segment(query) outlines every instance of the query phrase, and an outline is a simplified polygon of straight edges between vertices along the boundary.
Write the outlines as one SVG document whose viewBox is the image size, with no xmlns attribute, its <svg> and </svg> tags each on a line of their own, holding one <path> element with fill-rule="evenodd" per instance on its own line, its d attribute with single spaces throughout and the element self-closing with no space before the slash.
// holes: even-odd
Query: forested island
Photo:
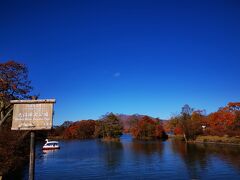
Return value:
<svg viewBox="0 0 240 180">
<path fill-rule="evenodd" d="M 130 133 L 135 139 L 146 140 L 167 139 L 167 135 L 163 127 L 163 121 L 157 118 L 153 118 L 149 116 L 143 115 L 128 115 L 108 113 L 98 120 L 83 120 L 75 122 L 71 122 L 67 121 L 60 126 L 56 126 L 49 134 L 49 138 L 66 139 L 79 139 L 96 138 L 100 138 L 107 141 L 118 141 L 120 136 L 124 133 Z"/>
<path fill-rule="evenodd" d="M 180 137 L 187 143 L 199 142 L 204 143 L 210 142 L 221 143 L 227 143 L 240 144 L 240 102 L 230 102 L 225 107 L 221 107 L 218 111 L 207 114 L 205 110 L 192 109 L 189 105 L 184 105 L 181 111 L 178 115 L 172 117 L 168 120 L 163 120 L 146 115 L 129 115 L 108 113 L 96 120 L 80 120 L 75 122 L 65 121 L 61 126 L 56 126 L 50 131 L 38 132 L 37 138 L 43 140 L 47 137 L 51 139 L 62 139 L 66 140 L 71 139 L 85 139 L 98 138 L 104 141 L 120 141 L 120 137 L 123 133 L 127 133 L 131 134 L 133 138 L 144 141 L 155 140 L 165 140 L 169 137 Z M 32 90 L 31 82 L 28 78 L 28 70 L 25 65 L 14 61 L 9 61 L 5 63 L 0 63 L 0 113 L 0 176 L 6 176 L 21 168 L 28 158 L 29 148 L 29 131 L 11 131 L 12 112 L 13 108 L 9 100 L 20 99 L 30 99 Z"/>
</svg>

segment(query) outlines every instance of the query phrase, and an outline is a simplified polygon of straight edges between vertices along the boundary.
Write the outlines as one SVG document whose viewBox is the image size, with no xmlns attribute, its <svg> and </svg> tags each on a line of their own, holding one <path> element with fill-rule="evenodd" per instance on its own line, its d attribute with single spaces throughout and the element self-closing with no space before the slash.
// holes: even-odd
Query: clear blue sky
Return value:
<svg viewBox="0 0 240 180">
<path fill-rule="evenodd" d="M 4 62 L 11 59 L 24 63 L 28 66 L 30 76 L 35 93 L 40 93 L 41 98 L 56 98 L 55 115 L 54 124 L 60 124 L 66 120 L 76 120 L 92 118 L 96 119 L 107 112 L 134 114 L 132 113 L 146 114 L 164 119 L 168 118 L 174 113 L 179 112 L 182 106 L 186 103 L 197 109 L 206 109 L 208 113 L 216 110 L 230 101 L 239 101 L 240 95 L 240 2 L 229 0 L 223 1 L 219 0 L 195 1 L 147 0 L 143 1 L 119 0 L 100 1 L 62 0 L 37 1 L 15 0 L 2 1 L 0 3 L 0 61 Z"/>
</svg>

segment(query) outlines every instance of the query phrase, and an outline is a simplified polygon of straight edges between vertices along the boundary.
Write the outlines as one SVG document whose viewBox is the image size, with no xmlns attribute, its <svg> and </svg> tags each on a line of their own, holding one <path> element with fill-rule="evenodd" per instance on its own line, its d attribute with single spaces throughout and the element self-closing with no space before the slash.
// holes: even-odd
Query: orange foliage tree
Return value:
<svg viewBox="0 0 240 180">
<path fill-rule="evenodd" d="M 30 97 L 29 93 L 33 89 L 30 85 L 30 80 L 28 80 L 28 71 L 27 67 L 23 64 L 18 63 L 13 61 L 9 61 L 5 63 L 0 63 L 0 127 L 7 121 L 12 114 L 12 110 L 13 110 L 12 106 L 9 101 L 15 99 L 25 99 Z"/>
<path fill-rule="evenodd" d="M 192 139 L 196 139 L 197 135 L 211 135 L 222 136 L 226 135 L 231 136 L 240 136 L 240 102 L 231 102 L 226 106 L 220 109 L 216 112 L 211 113 L 207 116 L 204 111 L 195 111 L 187 105 L 184 106 L 181 114 L 171 118 L 171 119 L 168 123 L 168 129 L 175 134 L 182 134 L 186 136 L 186 140 Z"/>
<path fill-rule="evenodd" d="M 24 64 L 18 63 L 14 61 L 9 61 L 5 63 L 0 63 L 0 97 L 6 99 L 10 100 L 13 99 L 25 99 L 30 97 L 29 94 L 32 89 L 30 85 L 30 80 L 28 80 L 28 70 L 26 66 Z"/>
<path fill-rule="evenodd" d="M 207 119 L 207 128 L 206 130 L 209 135 L 216 135 L 221 136 L 226 135 L 233 136 L 240 135 L 240 103 L 227 103 L 229 104 L 225 107 L 221 108 L 216 112 L 210 114 Z"/>
<path fill-rule="evenodd" d="M 83 121 L 79 121 L 72 124 L 64 130 L 63 134 L 63 138 L 68 139 L 85 139 L 92 138 L 94 137 L 95 125 L 96 124 L 94 120 L 81 120 Z"/>
<path fill-rule="evenodd" d="M 178 120 L 177 116 L 173 116 L 175 117 L 171 117 L 171 119 L 166 123 L 165 127 L 168 127 L 166 128 L 164 129 L 167 130 L 168 133 L 176 135 L 182 135 L 183 133 L 182 129 L 178 121 Z"/>
<path fill-rule="evenodd" d="M 167 138 L 167 136 L 159 120 L 154 120 L 151 118 L 147 116 L 144 116 L 143 118 L 138 121 L 132 126 L 131 130 L 131 134 L 132 134 L 134 138 L 139 139 L 146 140 L 150 139 L 154 139 Z"/>
<path fill-rule="evenodd" d="M 205 125 L 205 118 L 206 120 L 205 111 L 203 110 L 195 110 L 188 105 L 184 105 L 182 109 L 182 110 L 181 114 L 178 115 L 171 118 L 170 122 L 169 120 L 169 126 L 172 128 L 170 128 L 175 135 L 183 135 L 185 139 L 185 141 L 192 140 L 196 139 L 197 136 L 203 133 L 203 130 L 202 125 Z"/>
<path fill-rule="evenodd" d="M 5 173 L 16 170 L 18 168 L 22 165 L 24 161 L 27 157 L 27 153 L 29 149 L 28 146 L 28 142 L 27 137 L 28 131 L 11 131 L 10 126 L 11 128 L 12 114 L 13 110 L 13 106 L 10 102 L 10 100 L 17 99 L 26 99 L 30 97 L 30 93 L 32 89 L 30 82 L 28 78 L 28 72 L 27 67 L 23 64 L 18 63 L 13 61 L 9 61 L 5 63 L 0 63 L 0 155 L 0 169 L 1 175 L 5 175 Z"/>
</svg>

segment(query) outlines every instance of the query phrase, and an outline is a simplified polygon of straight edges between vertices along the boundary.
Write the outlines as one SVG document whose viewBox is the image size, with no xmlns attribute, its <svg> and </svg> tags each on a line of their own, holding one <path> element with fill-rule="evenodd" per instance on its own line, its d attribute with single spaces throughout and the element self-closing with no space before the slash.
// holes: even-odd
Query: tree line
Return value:
<svg viewBox="0 0 240 180">
<path fill-rule="evenodd" d="M 240 136 L 240 102 L 230 102 L 224 107 L 219 108 L 219 110 L 211 113 L 207 115 L 205 110 L 195 110 L 188 105 L 183 106 L 181 113 L 177 115 L 172 117 L 164 126 L 167 131 L 172 133 L 176 135 L 184 135 L 185 141 L 194 140 L 200 135 L 221 136 Z"/>
<path fill-rule="evenodd" d="M 155 119 L 148 116 L 140 116 L 136 115 L 128 116 L 129 118 L 126 120 L 122 120 L 118 114 L 108 113 L 102 117 L 98 120 L 83 120 L 76 122 L 64 122 L 63 125 L 54 128 L 50 135 L 55 136 L 59 136 L 65 139 L 75 139 L 98 138 L 102 138 L 106 140 L 111 140 L 118 139 L 125 132 L 129 133 L 136 139 L 146 140 L 159 139 L 166 139 L 167 136 L 163 128 L 162 123 L 159 119 Z"/>
</svg>

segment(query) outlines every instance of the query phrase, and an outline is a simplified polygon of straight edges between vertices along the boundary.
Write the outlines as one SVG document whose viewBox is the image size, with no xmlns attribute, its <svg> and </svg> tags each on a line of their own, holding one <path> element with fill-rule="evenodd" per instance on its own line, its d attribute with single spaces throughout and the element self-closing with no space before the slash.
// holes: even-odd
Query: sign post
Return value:
<svg viewBox="0 0 240 180">
<path fill-rule="evenodd" d="M 35 155 L 35 130 L 48 130 L 52 129 L 53 111 L 53 106 L 56 101 L 54 100 L 56 99 L 48 99 L 44 100 L 12 100 L 11 103 L 14 104 L 13 113 L 12 127 L 10 128 L 13 130 L 31 130 L 30 149 L 29 170 L 29 180 L 33 180 L 34 178 Z"/>
<path fill-rule="evenodd" d="M 35 132 L 33 131 L 31 131 L 30 144 L 30 152 L 29 167 L 29 180 L 33 180 L 34 179 L 35 163 Z"/>
</svg>

